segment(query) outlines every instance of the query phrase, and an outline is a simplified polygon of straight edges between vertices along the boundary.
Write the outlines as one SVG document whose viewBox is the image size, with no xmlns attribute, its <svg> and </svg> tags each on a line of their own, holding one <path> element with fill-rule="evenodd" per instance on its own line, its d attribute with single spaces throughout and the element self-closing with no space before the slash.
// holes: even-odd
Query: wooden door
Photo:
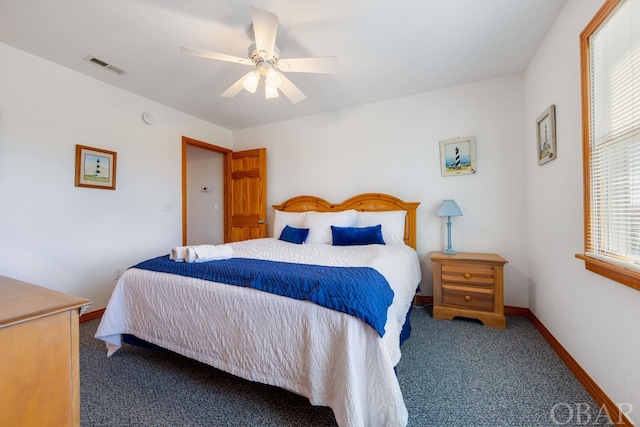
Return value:
<svg viewBox="0 0 640 427">
<path fill-rule="evenodd" d="M 246 151 L 233 152 L 230 157 L 228 166 L 229 176 L 228 182 L 230 199 L 226 207 L 228 218 L 228 233 L 229 241 L 237 241 L 267 237 L 266 218 L 266 148 L 260 148 Z"/>
</svg>

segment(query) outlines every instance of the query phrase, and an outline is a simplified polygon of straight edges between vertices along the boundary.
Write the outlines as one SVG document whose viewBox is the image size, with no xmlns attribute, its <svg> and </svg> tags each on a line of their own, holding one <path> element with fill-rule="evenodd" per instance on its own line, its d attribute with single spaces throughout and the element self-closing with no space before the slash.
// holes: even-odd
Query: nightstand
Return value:
<svg viewBox="0 0 640 427">
<path fill-rule="evenodd" d="M 433 319 L 450 320 L 457 316 L 478 319 L 487 327 L 506 328 L 506 320 L 504 315 L 503 294 L 503 267 L 508 261 L 496 254 L 474 253 L 459 253 L 452 255 L 448 255 L 441 252 L 431 252 L 430 256 L 433 266 Z"/>
</svg>

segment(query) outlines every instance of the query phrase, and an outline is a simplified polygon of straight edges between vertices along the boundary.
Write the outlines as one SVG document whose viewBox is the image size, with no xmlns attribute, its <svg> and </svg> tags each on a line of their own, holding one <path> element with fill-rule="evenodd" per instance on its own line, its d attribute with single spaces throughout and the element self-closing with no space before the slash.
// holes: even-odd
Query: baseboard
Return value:
<svg viewBox="0 0 640 427">
<path fill-rule="evenodd" d="M 104 308 L 85 313 L 80 316 L 79 321 L 81 323 L 92 320 L 102 317 L 103 314 L 105 310 Z"/>
<path fill-rule="evenodd" d="M 529 315 L 530 311 L 528 308 L 522 307 L 508 306 L 504 306 L 504 314 L 506 315 L 523 316 L 527 317 Z"/>
<path fill-rule="evenodd" d="M 528 317 L 541 334 L 585 388 L 602 410 L 602 415 L 608 414 L 611 422 L 615 425 L 632 427 L 634 425 L 628 417 L 620 409 L 616 404 L 598 385 L 542 323 L 535 315 L 534 313 L 527 309 L 529 312 Z"/>
<path fill-rule="evenodd" d="M 416 295 L 414 299 L 414 304 L 419 305 L 428 305 L 433 304 L 433 296 Z"/>
</svg>

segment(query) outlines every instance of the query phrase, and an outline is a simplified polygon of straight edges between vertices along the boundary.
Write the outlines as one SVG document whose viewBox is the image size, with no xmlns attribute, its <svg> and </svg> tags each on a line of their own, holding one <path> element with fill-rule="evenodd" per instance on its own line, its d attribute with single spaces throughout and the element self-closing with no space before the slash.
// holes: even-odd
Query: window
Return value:
<svg viewBox="0 0 640 427">
<path fill-rule="evenodd" d="M 583 141 L 585 196 L 585 254 L 577 256 L 584 260 L 588 269 L 640 290 L 640 0 L 608 0 L 581 34 L 581 65 L 583 108 Z"/>
</svg>

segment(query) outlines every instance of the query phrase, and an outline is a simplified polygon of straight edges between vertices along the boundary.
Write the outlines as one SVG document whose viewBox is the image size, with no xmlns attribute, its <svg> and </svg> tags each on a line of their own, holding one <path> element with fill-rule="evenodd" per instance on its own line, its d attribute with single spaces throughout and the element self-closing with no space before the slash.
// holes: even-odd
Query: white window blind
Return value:
<svg viewBox="0 0 640 427">
<path fill-rule="evenodd" d="M 622 2 L 597 31 L 590 36 L 591 112 L 590 147 L 590 195 L 589 228 L 587 244 L 587 254 L 640 271 L 640 0 L 627 0 Z"/>
</svg>

